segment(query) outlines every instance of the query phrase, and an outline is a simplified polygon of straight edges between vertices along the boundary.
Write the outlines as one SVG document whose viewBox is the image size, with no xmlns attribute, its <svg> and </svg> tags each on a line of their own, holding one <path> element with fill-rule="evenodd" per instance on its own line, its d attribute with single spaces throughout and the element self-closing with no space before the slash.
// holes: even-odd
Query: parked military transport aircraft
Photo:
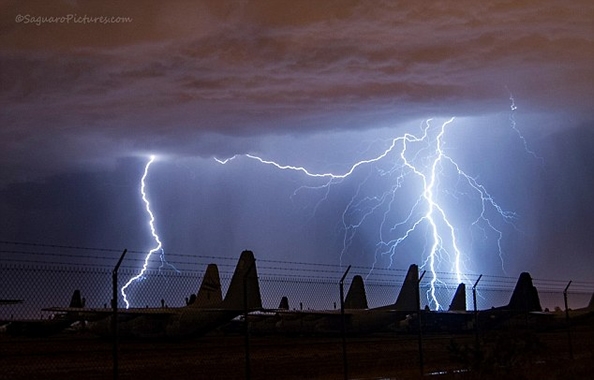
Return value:
<svg viewBox="0 0 594 380">
<path fill-rule="evenodd" d="M 0 299 L 0 305 L 7 305 L 18 304 L 23 303 L 23 300 L 17 299 Z"/>
<path fill-rule="evenodd" d="M 427 311 L 421 312 L 422 330 L 429 332 L 438 332 L 442 331 L 457 332 L 474 329 L 477 322 L 480 329 L 490 329 L 508 326 L 549 325 L 552 317 L 552 313 L 543 313 L 537 289 L 533 284 L 530 273 L 522 272 L 519 277 L 508 304 L 503 306 L 477 311 L 476 316 L 473 311 L 466 311 L 464 284 L 460 284 L 448 311 Z M 418 312 L 406 318 L 408 319 L 400 325 L 411 331 L 418 331 Z"/>
<path fill-rule="evenodd" d="M 535 322 L 532 320 L 537 319 L 542 322 L 546 319 L 550 319 L 551 313 L 543 313 L 537 289 L 533 284 L 531 276 L 527 271 L 520 274 L 520 275 L 513 292 L 507 305 L 479 311 L 478 314 L 479 329 L 486 329 L 521 325 L 525 326 Z"/>
<path fill-rule="evenodd" d="M 418 275 L 418 266 L 413 264 L 410 267 L 395 303 L 375 308 L 357 308 L 357 306 L 367 305 L 362 279 L 353 280 L 353 283 L 358 283 L 355 288 L 363 289 L 353 292 L 353 297 L 349 301 L 350 308 L 345 307 L 344 318 L 346 333 L 364 333 L 385 331 L 392 329 L 408 314 L 415 312 L 419 309 L 417 297 Z M 292 311 L 280 312 L 277 327 L 278 331 L 283 333 L 296 334 L 339 333 L 342 328 L 342 320 L 343 316 L 339 310 L 331 310 L 309 311 Z"/>
<path fill-rule="evenodd" d="M 567 309 L 567 316 L 565 310 L 554 311 L 555 320 L 558 322 L 563 322 L 568 315 L 571 321 L 577 323 L 594 320 L 594 294 L 592 294 L 589 304 L 585 307 L 576 309 Z"/>
<path fill-rule="evenodd" d="M 573 309 L 569 309 L 570 317 L 576 317 L 594 314 L 594 294 L 592 294 L 591 298 L 588 305 L 583 308 Z"/>
<path fill-rule="evenodd" d="M 62 313 L 56 315 L 52 318 L 44 319 L 14 319 L 0 321 L 0 325 L 5 333 L 16 336 L 46 336 L 58 333 L 67 328 L 80 319 L 77 313 Z M 81 311 L 84 307 L 84 303 L 79 290 L 75 290 L 70 300 L 69 308 L 74 308 Z"/>
<path fill-rule="evenodd" d="M 355 275 L 350 286 L 344 301 L 344 308 L 348 310 L 355 309 L 368 309 L 368 305 L 363 279 L 360 275 Z"/>
<path fill-rule="evenodd" d="M 440 331 L 457 332 L 468 329 L 470 320 L 469 316 L 466 310 L 466 289 L 464 283 L 460 283 L 457 288 L 450 305 L 447 311 L 422 311 L 422 325 L 423 331 L 432 332 L 442 332 Z M 403 331 L 418 331 L 418 319 L 419 311 L 406 316 L 406 319 L 400 322 L 400 326 Z"/>
<path fill-rule="evenodd" d="M 288 298 L 283 295 L 277 309 L 265 309 L 256 311 L 249 313 L 247 317 L 250 333 L 258 335 L 268 335 L 276 333 L 276 324 L 278 320 L 278 312 L 289 310 Z M 221 328 L 224 333 L 243 333 L 245 330 L 245 317 L 242 315 L 235 318 L 226 325 Z"/>
<path fill-rule="evenodd" d="M 290 314 L 297 313 L 301 316 L 310 312 L 302 311 L 289 311 L 288 297 L 283 296 L 277 309 L 267 309 L 260 311 L 256 311 L 248 315 L 249 331 L 254 334 L 265 335 L 274 334 L 280 332 L 287 333 L 291 331 L 282 330 L 282 325 L 279 329 L 280 322 Z M 352 309 L 367 309 L 367 300 L 362 277 L 359 275 L 355 275 L 346 296 L 345 301 L 345 308 Z M 243 331 L 243 317 L 233 319 L 233 324 L 227 327 L 226 331 Z M 316 312 L 312 312 L 317 316 Z M 338 312 L 334 310 L 333 313 Z"/>
<path fill-rule="evenodd" d="M 125 336 L 141 338 L 184 338 L 202 335 L 227 322 L 243 312 L 246 308 L 251 311 L 262 309 L 261 298 L 254 255 L 251 251 L 243 251 L 233 275 L 225 299 L 220 299 L 221 291 L 218 270 L 213 264 L 208 267 L 202 282 L 200 290 L 194 301 L 183 307 L 142 308 L 118 309 L 118 332 L 120 336 Z M 74 312 L 79 311 L 86 319 L 90 320 L 89 329 L 100 335 L 111 335 L 112 317 L 113 311 L 107 308 L 101 309 L 47 308 L 48 311 Z"/>
<path fill-rule="evenodd" d="M 189 305 L 193 305 L 197 307 L 205 307 L 218 304 L 223 301 L 222 293 L 218 268 L 216 264 L 209 264 L 207 268 L 200 287 L 198 293 L 191 295 L 187 303 Z"/>
</svg>

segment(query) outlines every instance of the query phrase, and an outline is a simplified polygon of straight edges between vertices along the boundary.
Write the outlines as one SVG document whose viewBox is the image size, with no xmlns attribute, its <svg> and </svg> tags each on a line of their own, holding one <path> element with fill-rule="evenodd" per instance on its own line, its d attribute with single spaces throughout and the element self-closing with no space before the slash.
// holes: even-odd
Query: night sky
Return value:
<svg viewBox="0 0 594 380">
<path fill-rule="evenodd" d="M 444 149 L 464 171 L 478 180 L 503 210 L 516 213 L 512 224 L 494 216 L 493 224 L 503 233 L 501 259 L 494 232 L 470 226 L 477 209 L 476 195 L 444 169 L 438 192 L 455 222 L 464 258 L 464 272 L 512 276 L 528 270 L 535 278 L 594 281 L 594 4 L 590 1 L 393 2 L 325 1 L 175 1 L 171 2 L 119 1 L 84 2 L 74 1 L 3 1 L 0 6 L 0 237 L 1 241 L 147 251 L 154 246 L 138 187 L 148 156 L 157 155 L 147 178 L 147 190 L 166 253 L 237 257 L 243 249 L 254 250 L 257 259 L 320 263 L 404 268 L 427 259 L 427 226 L 421 228 L 389 258 L 376 253 L 381 217 L 403 220 L 419 196 L 419 181 L 410 176 L 396 193 L 388 213 L 385 208 L 366 218 L 349 246 L 343 251 L 345 209 L 353 222 L 366 212 L 348 205 L 378 197 L 394 186 L 397 175 L 382 175 L 396 164 L 396 159 L 358 168 L 350 177 L 330 184 L 295 171 L 283 171 L 240 155 L 251 154 L 286 165 L 302 166 L 315 173 L 345 173 L 358 161 L 379 156 L 393 139 L 406 133 L 420 135 L 428 118 L 434 127 L 455 116 L 444 135 Z M 451 262 L 444 257 L 438 269 L 450 272 Z M 88 22 L 94 17 L 113 18 L 109 24 Z M 39 17 L 64 17 L 62 24 Z M 99 264 L 113 265 L 120 253 L 113 253 L 113 259 Z M 224 166 L 216 162 L 233 156 L 239 155 Z M 14 254 L 2 253 L 4 260 L 19 258 Z"/>
</svg>

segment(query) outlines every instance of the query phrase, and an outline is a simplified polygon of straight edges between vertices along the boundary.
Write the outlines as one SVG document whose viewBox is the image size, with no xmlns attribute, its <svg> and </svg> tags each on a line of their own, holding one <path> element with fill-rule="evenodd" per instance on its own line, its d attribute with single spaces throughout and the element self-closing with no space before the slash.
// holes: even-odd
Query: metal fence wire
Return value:
<svg viewBox="0 0 594 380">
<path fill-rule="evenodd" d="M 508 305 L 517 278 L 483 276 L 473 295 L 473 277 L 466 285 L 463 311 L 447 313 L 458 284 L 441 283 L 432 287 L 426 278 L 418 284 L 419 308 L 405 313 L 384 313 L 392 321 L 370 331 L 354 330 L 354 320 L 363 326 L 365 311 L 395 303 L 406 276 L 406 269 L 370 271 L 367 267 L 352 267 L 344 282 L 345 292 L 359 275 L 363 279 L 366 308 L 342 313 L 339 282 L 346 269 L 322 265 L 261 260 L 257 264 L 262 310 L 234 310 L 226 320 L 200 336 L 171 340 L 130 338 L 114 340 L 108 335 L 99 337 L 90 327 L 93 318 L 100 319 L 112 309 L 112 268 L 105 265 L 68 264 L 60 262 L 61 253 L 46 262 L 36 257 L 36 252 L 47 253 L 64 251 L 45 247 L 28 247 L 28 259 L 6 250 L 0 263 L 0 327 L 0 379 L 129 378 L 290 378 L 356 378 L 384 377 L 415 378 L 421 374 L 442 373 L 465 373 L 468 378 L 521 374 L 529 378 L 561 378 L 591 371 L 594 355 L 594 319 L 587 307 L 591 300 L 594 284 L 574 281 L 568 288 L 569 280 L 532 280 L 538 292 L 541 310 L 507 315 L 497 307 Z M 237 258 L 181 257 L 170 265 L 159 262 L 153 265 L 126 289 L 131 309 L 146 309 L 145 316 L 132 318 L 125 310 L 120 288 L 138 274 L 138 267 L 123 265 L 118 274 L 118 323 L 127 324 L 131 318 L 144 326 L 152 323 L 151 315 L 186 307 L 199 288 L 205 274 L 196 265 L 205 268 L 207 263 L 217 262 L 222 296 L 228 292 Z M 82 309 L 89 311 L 55 328 L 68 312 L 43 309 L 69 306 L 75 291 L 79 291 Z M 565 301 L 570 309 L 584 311 L 578 316 L 566 314 Z M 288 309 L 278 311 L 283 296 L 288 299 Z M 92 251 L 91 255 L 105 259 L 106 252 Z M 291 320 L 302 329 L 288 329 Z M 150 328 L 168 329 L 166 322 Z M 114 372 L 114 354 L 119 364 Z M 573 366 L 563 366 L 568 360 L 572 360 Z M 505 319 L 505 323 L 495 324 L 497 319 Z M 216 307 L 206 312 L 215 315 Z M 371 325 L 377 319 L 369 316 Z M 437 312 L 435 299 L 441 307 Z M 110 258 L 118 253 L 109 251 Z"/>
</svg>

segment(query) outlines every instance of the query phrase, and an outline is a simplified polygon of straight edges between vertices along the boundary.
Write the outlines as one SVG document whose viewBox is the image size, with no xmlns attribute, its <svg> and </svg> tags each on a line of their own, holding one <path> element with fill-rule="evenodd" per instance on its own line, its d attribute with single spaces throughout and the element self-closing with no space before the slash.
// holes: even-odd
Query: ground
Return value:
<svg viewBox="0 0 594 380">
<path fill-rule="evenodd" d="M 345 338 L 348 377 L 354 379 L 415 379 L 430 375 L 442 378 L 469 379 L 568 379 L 589 379 L 594 368 L 594 326 L 583 326 L 572 329 L 570 337 L 565 329 L 544 332 L 524 331 L 496 331 L 480 337 L 480 355 L 476 356 L 474 334 L 423 336 L 421 347 L 417 334 L 391 334 L 364 336 L 350 336 Z M 117 356 L 118 379 L 244 379 L 343 379 L 345 371 L 343 356 L 343 339 L 339 336 L 324 337 L 308 336 L 251 336 L 247 342 L 244 336 L 215 334 L 201 338 L 181 341 L 119 341 Z M 0 337 L 0 379 L 97 379 L 114 378 L 114 354 L 112 341 L 103 340 L 84 332 L 71 332 L 44 338 Z M 423 367 L 420 366 L 419 347 L 423 351 Z M 569 350 L 571 337 L 572 359 Z"/>
</svg>

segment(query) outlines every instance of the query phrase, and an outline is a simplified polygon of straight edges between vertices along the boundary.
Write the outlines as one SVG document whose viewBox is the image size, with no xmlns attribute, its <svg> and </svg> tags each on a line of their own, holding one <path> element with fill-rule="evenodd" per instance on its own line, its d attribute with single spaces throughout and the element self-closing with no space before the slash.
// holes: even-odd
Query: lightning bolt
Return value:
<svg viewBox="0 0 594 380">
<path fill-rule="evenodd" d="M 145 166 L 141 180 L 140 193 L 145 206 L 145 210 L 149 218 L 149 225 L 151 234 L 156 245 L 149 251 L 145 257 L 141 271 L 135 276 L 130 279 L 121 289 L 121 292 L 127 309 L 130 305 L 126 293 L 126 289 L 134 282 L 139 281 L 145 278 L 145 273 L 148 267 L 151 256 L 157 252 L 160 252 L 161 267 L 160 265 L 159 270 L 160 272 L 164 265 L 168 265 L 174 269 L 179 273 L 179 271 L 165 260 L 163 245 L 158 234 L 157 233 L 155 225 L 155 217 L 151 209 L 150 203 L 146 191 L 146 179 L 151 165 L 155 160 L 156 158 L 153 154 L 149 159 Z"/>
<path fill-rule="evenodd" d="M 518 128 L 515 118 L 515 113 L 518 108 L 515 102 L 515 98 L 511 92 L 506 86 L 509 96 L 511 113 L 509 117 L 510 121 L 511 127 L 516 133 L 521 142 L 523 143 L 524 149 L 527 153 L 531 155 L 542 163 L 544 163 L 544 159 L 536 154 L 536 153 L 529 148 L 528 143 L 525 138 L 521 132 Z"/>
<path fill-rule="evenodd" d="M 463 271 L 466 266 L 465 255 L 459 244 L 458 234 L 459 230 L 446 210 L 446 198 L 439 194 L 444 194 L 455 197 L 463 193 L 458 189 L 465 188 L 467 197 L 476 200 L 476 209 L 471 226 L 479 229 L 486 235 L 489 230 L 497 235 L 497 247 L 503 268 L 502 232 L 492 220 L 493 215 L 512 225 L 515 213 L 504 210 L 478 180 L 463 170 L 447 152 L 445 138 L 446 132 L 453 122 L 453 117 L 437 127 L 433 127 L 430 119 L 425 123 L 418 135 L 407 133 L 392 139 L 387 148 L 377 156 L 354 163 L 349 169 L 342 173 L 323 172 L 317 173 L 301 166 L 286 165 L 251 154 L 237 155 L 224 160 L 215 158 L 216 162 L 224 165 L 239 157 L 244 157 L 281 170 L 294 171 L 311 178 L 325 180 L 323 185 L 311 187 L 317 189 L 326 188 L 341 183 L 363 167 L 371 167 L 380 178 L 393 178 L 388 190 L 376 196 L 360 196 L 365 184 L 372 177 L 371 173 L 359 183 L 354 194 L 341 215 L 344 234 L 341 258 L 350 248 L 359 228 L 371 217 L 380 213 L 379 240 L 375 247 L 375 260 L 371 271 L 380 257 L 389 256 L 390 264 L 402 244 L 415 234 L 427 237 L 424 253 L 426 257 L 423 266 L 432 273 L 427 297 L 430 307 L 438 310 L 442 308 L 436 297 L 436 285 L 441 282 L 437 269 L 439 262 L 449 262 L 459 284 L 463 279 Z M 396 221 L 398 193 L 406 182 L 413 182 L 418 188 L 416 199 L 404 218 Z M 446 178 L 455 178 L 455 191 L 450 193 L 443 189 Z M 512 102 L 512 112 L 516 108 Z M 327 190 L 324 199 L 329 195 Z"/>
</svg>

